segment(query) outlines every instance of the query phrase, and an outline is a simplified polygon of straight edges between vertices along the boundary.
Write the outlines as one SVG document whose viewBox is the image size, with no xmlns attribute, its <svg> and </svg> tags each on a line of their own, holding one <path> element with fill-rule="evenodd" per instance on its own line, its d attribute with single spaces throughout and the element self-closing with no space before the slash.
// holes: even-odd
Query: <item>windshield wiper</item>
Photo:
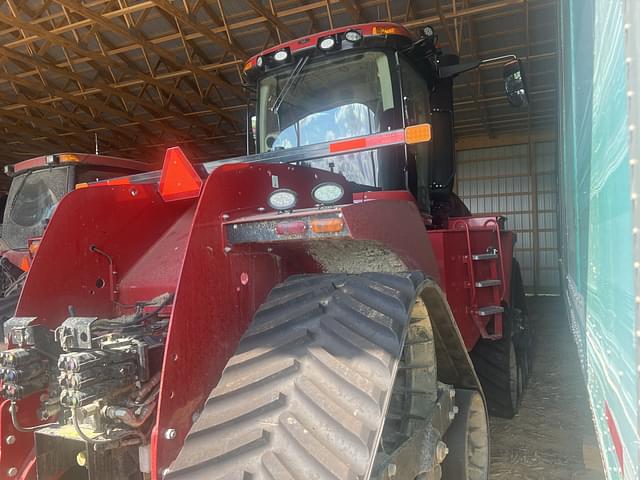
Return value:
<svg viewBox="0 0 640 480">
<path fill-rule="evenodd" d="M 290 91 L 292 87 L 299 75 L 302 70 L 308 61 L 310 57 L 306 56 L 299 60 L 289 76 L 286 81 L 285 84 L 279 94 L 274 101 L 270 109 L 273 112 L 277 115 L 280 107 L 289 91 Z"/>
<path fill-rule="evenodd" d="M 24 185 L 25 185 L 28 178 L 34 171 L 35 170 L 31 170 L 24 174 L 22 178 L 22 182 L 18 187 L 13 197 L 12 206 L 13 208 L 13 205 L 21 192 L 22 192 Z"/>
</svg>

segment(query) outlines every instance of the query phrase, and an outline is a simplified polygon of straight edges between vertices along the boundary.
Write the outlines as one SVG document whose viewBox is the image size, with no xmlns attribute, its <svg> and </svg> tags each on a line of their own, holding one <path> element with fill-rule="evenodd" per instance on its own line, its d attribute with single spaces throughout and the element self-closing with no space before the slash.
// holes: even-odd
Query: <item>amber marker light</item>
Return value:
<svg viewBox="0 0 640 480">
<path fill-rule="evenodd" d="M 432 129 L 430 124 L 426 123 L 407 127 L 405 129 L 405 144 L 415 144 L 427 142 L 431 141 L 432 135 Z"/>
<path fill-rule="evenodd" d="M 399 35 L 406 36 L 406 30 L 402 27 L 390 25 L 376 25 L 378 26 L 373 26 L 372 31 L 372 35 Z"/>
<path fill-rule="evenodd" d="M 324 218 L 320 219 L 315 219 L 311 221 L 311 230 L 315 233 L 336 233 L 342 231 L 344 226 L 344 222 L 342 218 Z"/>
</svg>

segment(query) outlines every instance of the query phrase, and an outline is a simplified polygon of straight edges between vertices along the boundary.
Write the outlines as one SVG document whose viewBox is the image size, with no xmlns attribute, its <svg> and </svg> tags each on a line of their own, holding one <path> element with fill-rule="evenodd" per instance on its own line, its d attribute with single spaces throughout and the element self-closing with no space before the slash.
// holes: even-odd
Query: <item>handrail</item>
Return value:
<svg viewBox="0 0 640 480">
<path fill-rule="evenodd" d="M 503 253 L 501 235 L 499 223 L 496 219 L 491 218 L 484 222 L 484 226 L 488 226 L 489 224 L 494 223 L 495 225 L 495 231 L 497 236 L 498 250 L 500 258 L 500 268 L 502 280 L 502 289 L 501 300 L 505 301 L 506 291 L 506 277 L 505 273 Z"/>
<path fill-rule="evenodd" d="M 471 248 L 471 239 L 469 225 L 464 221 L 458 220 L 453 223 L 453 228 L 460 230 L 459 226 L 462 225 L 465 231 L 467 241 L 468 259 L 467 264 L 469 272 L 471 283 L 472 296 L 471 301 L 471 305 L 475 305 L 476 295 L 475 276 L 473 264 L 473 254 Z"/>
</svg>

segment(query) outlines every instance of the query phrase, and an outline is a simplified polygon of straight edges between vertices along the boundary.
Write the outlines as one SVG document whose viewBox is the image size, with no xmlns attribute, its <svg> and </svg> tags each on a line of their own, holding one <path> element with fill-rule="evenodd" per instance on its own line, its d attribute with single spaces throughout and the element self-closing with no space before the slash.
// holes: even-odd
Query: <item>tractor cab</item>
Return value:
<svg viewBox="0 0 640 480">
<path fill-rule="evenodd" d="M 143 172 L 151 170 L 152 166 L 145 163 L 121 158 L 91 154 L 61 153 L 28 159 L 13 165 L 6 165 L 3 172 L 12 178 L 5 209 L 2 226 L 2 248 L 0 262 L 1 275 L 0 282 L 0 298 L 11 297 L 13 305 L 17 300 L 16 295 L 20 291 L 24 274 L 29 268 L 45 229 L 59 202 L 65 194 L 75 189 L 77 184 Z M 0 299 L 0 322 L 7 318 L 4 314 L 4 305 Z M 13 313 L 9 307 L 8 316 Z"/>
<path fill-rule="evenodd" d="M 10 250 L 23 251 L 27 249 L 29 239 L 40 237 L 57 204 L 65 194 L 73 190 L 77 184 L 148 171 L 151 166 L 141 162 L 114 157 L 89 154 L 63 153 L 38 157 L 20 162 L 14 165 L 6 165 L 4 173 L 12 178 L 3 220 L 2 239 Z"/>
<path fill-rule="evenodd" d="M 339 173 L 349 181 L 353 192 L 384 190 L 410 190 L 421 211 L 431 218 L 432 209 L 451 198 L 455 173 L 455 150 L 453 128 L 453 77 L 488 61 L 482 61 L 461 65 L 457 56 L 443 54 L 438 45 L 437 37 L 429 26 L 418 40 L 405 28 L 396 24 L 379 22 L 332 30 L 289 42 L 270 49 L 250 59 L 244 67 L 245 74 L 256 90 L 256 111 L 251 123 L 252 144 L 258 154 L 370 135 L 428 123 L 434 142 L 399 145 L 299 162 L 303 165 Z M 526 104 L 526 93 L 518 61 L 512 56 L 489 61 L 510 60 L 505 80 L 510 102 Z"/>
</svg>

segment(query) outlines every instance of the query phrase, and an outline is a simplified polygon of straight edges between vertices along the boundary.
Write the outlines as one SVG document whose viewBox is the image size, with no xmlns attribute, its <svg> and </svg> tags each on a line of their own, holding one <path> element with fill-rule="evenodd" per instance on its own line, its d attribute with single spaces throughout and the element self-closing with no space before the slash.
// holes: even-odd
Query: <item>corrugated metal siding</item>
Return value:
<svg viewBox="0 0 640 480">
<path fill-rule="evenodd" d="M 532 162 L 529 162 L 529 146 L 525 144 L 468 150 L 458 152 L 457 192 L 473 213 L 502 214 L 508 218 L 507 226 L 519 235 L 515 255 L 521 266 L 525 286 L 530 293 L 559 293 L 559 281 L 557 241 L 557 177 L 555 155 L 555 142 L 541 142 L 532 144 Z"/>
</svg>

